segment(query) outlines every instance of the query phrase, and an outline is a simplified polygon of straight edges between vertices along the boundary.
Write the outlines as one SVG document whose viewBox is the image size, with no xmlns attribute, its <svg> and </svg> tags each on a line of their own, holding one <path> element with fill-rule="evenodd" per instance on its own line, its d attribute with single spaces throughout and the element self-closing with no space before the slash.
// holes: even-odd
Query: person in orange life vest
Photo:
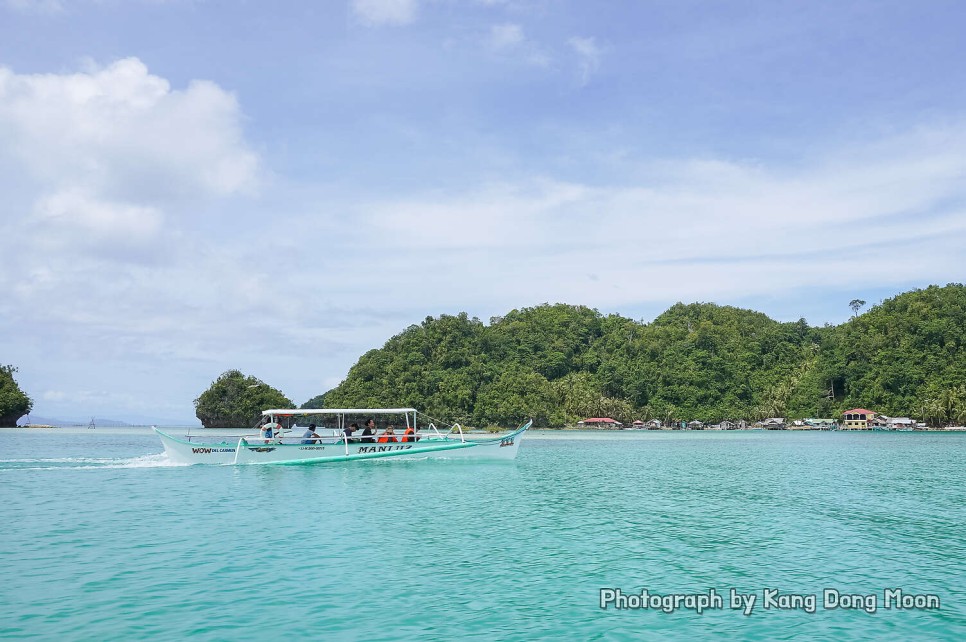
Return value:
<svg viewBox="0 0 966 642">
<path fill-rule="evenodd" d="M 391 424 L 387 426 L 384 432 L 377 440 L 378 443 L 395 443 L 398 441 L 394 434 L 394 426 Z"/>
<path fill-rule="evenodd" d="M 403 442 L 416 442 L 415 431 L 412 426 L 408 426 L 405 431 L 403 436 L 401 440 Z"/>
</svg>

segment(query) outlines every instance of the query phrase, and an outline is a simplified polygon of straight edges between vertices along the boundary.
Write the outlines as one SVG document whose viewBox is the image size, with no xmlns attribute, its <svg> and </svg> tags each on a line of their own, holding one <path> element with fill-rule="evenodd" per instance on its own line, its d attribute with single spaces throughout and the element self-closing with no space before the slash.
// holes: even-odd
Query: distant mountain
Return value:
<svg viewBox="0 0 966 642">
<path fill-rule="evenodd" d="M 24 425 L 28 424 L 39 425 L 64 426 L 86 426 L 91 423 L 91 419 L 60 419 L 43 417 L 35 415 L 29 415 L 22 418 L 18 421 L 18 425 Z M 95 427 L 122 427 L 134 425 L 129 422 L 106 419 L 100 419 L 94 418 Z"/>
</svg>

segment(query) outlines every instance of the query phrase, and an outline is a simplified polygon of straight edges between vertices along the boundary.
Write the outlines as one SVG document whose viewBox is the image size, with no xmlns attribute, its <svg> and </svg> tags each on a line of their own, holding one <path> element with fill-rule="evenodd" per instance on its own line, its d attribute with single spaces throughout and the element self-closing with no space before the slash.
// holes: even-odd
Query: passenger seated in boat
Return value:
<svg viewBox="0 0 966 642">
<path fill-rule="evenodd" d="M 405 431 L 403 436 L 401 440 L 403 442 L 415 442 L 417 439 L 414 428 L 412 426 L 408 426 Z"/>
<path fill-rule="evenodd" d="M 376 431 L 374 419 L 369 419 L 366 424 L 366 426 L 362 433 L 363 437 L 360 442 L 367 443 L 375 443 L 374 435 L 376 434 Z"/>
<path fill-rule="evenodd" d="M 309 444 L 318 443 L 321 438 L 316 432 L 316 426 L 314 423 L 309 425 L 308 429 L 306 431 L 303 435 L 302 444 Z"/>
<path fill-rule="evenodd" d="M 391 423 L 385 430 L 383 434 L 377 439 L 378 443 L 395 443 L 398 441 L 394 434 L 394 427 Z"/>
<path fill-rule="evenodd" d="M 360 429 L 357 423 L 351 423 L 348 427 L 344 428 L 344 433 L 348 442 L 357 442 L 360 440 L 352 438 L 353 433 Z"/>
<path fill-rule="evenodd" d="M 271 419 L 268 419 L 261 429 L 261 437 L 265 439 L 267 442 L 272 440 L 280 431 L 280 425 Z"/>
</svg>

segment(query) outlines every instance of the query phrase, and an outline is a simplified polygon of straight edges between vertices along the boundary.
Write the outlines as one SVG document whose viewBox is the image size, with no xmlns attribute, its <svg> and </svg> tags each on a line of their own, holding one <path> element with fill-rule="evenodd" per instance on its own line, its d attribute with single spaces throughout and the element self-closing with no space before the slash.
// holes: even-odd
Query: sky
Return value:
<svg viewBox="0 0 966 642">
<path fill-rule="evenodd" d="M 955 1 L 805 1 L 363 0 L 273 3 L 211 0 L 0 0 L 0 363 L 16 366 L 19 386 L 34 400 L 33 416 L 176 424 L 197 423 L 192 402 L 224 371 L 236 368 L 281 390 L 297 405 L 336 386 L 361 355 L 426 317 L 466 312 L 485 321 L 515 309 L 560 301 L 649 322 L 676 302 L 704 301 L 759 310 L 780 321 L 841 324 L 857 297 L 872 305 L 907 290 L 965 280 L 966 228 L 966 4 Z"/>
</svg>

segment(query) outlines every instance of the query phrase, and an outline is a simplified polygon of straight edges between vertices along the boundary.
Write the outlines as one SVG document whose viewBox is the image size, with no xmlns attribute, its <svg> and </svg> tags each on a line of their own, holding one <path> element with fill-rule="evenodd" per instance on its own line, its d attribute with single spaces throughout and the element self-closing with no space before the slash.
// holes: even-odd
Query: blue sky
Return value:
<svg viewBox="0 0 966 642">
<path fill-rule="evenodd" d="M 0 289 L 0 362 L 19 366 L 18 381 L 35 401 L 35 416 L 193 422 L 192 400 L 229 367 L 259 377 L 299 403 L 336 385 L 360 355 L 427 316 L 465 311 L 482 319 L 546 302 L 579 304 L 648 321 L 677 301 L 710 301 L 760 310 L 779 320 L 840 323 L 854 297 L 873 303 L 913 288 L 962 281 L 966 256 L 966 5 L 956 2 L 579 2 L 543 0 L 356 0 L 320 3 L 177 0 L 0 0 Z"/>
</svg>

